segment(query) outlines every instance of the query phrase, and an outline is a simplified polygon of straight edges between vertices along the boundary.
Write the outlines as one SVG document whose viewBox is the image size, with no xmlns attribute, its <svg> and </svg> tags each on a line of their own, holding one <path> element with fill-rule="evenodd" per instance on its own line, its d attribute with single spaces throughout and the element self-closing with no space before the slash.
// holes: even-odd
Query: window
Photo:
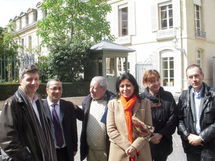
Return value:
<svg viewBox="0 0 215 161">
<path fill-rule="evenodd" d="M 203 57 L 203 53 L 202 49 L 198 49 L 200 50 L 197 50 L 196 55 L 196 64 L 200 66 L 201 67 L 202 67 Z"/>
<path fill-rule="evenodd" d="M 29 23 L 29 18 L 27 13 L 26 15 L 26 25 L 30 24 Z"/>
<path fill-rule="evenodd" d="M 124 36 L 128 35 L 128 7 L 124 5 L 120 6 L 119 7 L 119 36 Z"/>
<path fill-rule="evenodd" d="M 24 54 L 24 39 L 21 39 L 21 53 Z"/>
<path fill-rule="evenodd" d="M 162 68 L 163 82 L 163 86 L 174 86 L 174 57 L 162 57 L 161 62 L 162 60 L 161 64 L 162 62 Z"/>
<path fill-rule="evenodd" d="M 201 7 L 197 5 L 195 5 L 195 28 L 196 30 L 200 30 L 200 32 L 202 28 L 201 21 Z"/>
<path fill-rule="evenodd" d="M 196 13 L 194 13 L 195 29 L 195 36 L 197 37 L 206 38 L 206 32 L 203 31 L 203 27 L 202 16 L 202 10 L 201 6 L 195 4 L 194 7 L 194 12 Z"/>
<path fill-rule="evenodd" d="M 118 75 L 119 75 L 125 72 L 126 71 L 126 67 L 128 70 L 128 65 L 127 58 L 125 57 L 118 57 L 117 60 L 117 67 L 118 67 L 117 71 Z M 126 65 L 127 62 L 127 66 Z"/>
<path fill-rule="evenodd" d="M 159 7 L 160 19 L 160 28 L 163 30 L 171 28 L 173 28 L 173 11 L 172 4 L 168 4 L 170 5 L 164 5 Z"/>
<path fill-rule="evenodd" d="M 32 37 L 30 35 L 28 38 L 29 43 L 28 41 L 28 47 L 30 51 L 32 48 Z"/>
<path fill-rule="evenodd" d="M 114 76 L 115 74 L 115 63 L 114 58 L 106 58 L 106 76 Z"/>
</svg>

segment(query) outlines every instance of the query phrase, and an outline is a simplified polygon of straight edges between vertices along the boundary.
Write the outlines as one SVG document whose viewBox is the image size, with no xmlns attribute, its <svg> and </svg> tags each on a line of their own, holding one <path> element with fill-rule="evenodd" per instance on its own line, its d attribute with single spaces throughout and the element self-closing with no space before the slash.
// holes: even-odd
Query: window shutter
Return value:
<svg viewBox="0 0 215 161">
<path fill-rule="evenodd" d="M 180 12 L 181 12 L 180 0 L 173 0 L 173 26 L 176 27 L 182 27 L 180 26 L 181 24 L 181 17 L 179 16 L 181 16 Z"/>
<path fill-rule="evenodd" d="M 152 27 L 152 32 L 154 32 L 158 31 L 159 26 L 158 11 L 158 6 L 156 2 L 154 5 L 153 3 L 151 7 L 151 11 L 152 25 L 151 23 Z"/>
<path fill-rule="evenodd" d="M 136 19 L 135 12 L 135 2 L 132 0 L 133 1 L 129 1 L 128 4 L 128 35 L 134 35 L 136 34 L 136 30 L 134 29 L 136 29 L 135 24 L 136 26 L 136 21 L 135 17 Z"/>
</svg>

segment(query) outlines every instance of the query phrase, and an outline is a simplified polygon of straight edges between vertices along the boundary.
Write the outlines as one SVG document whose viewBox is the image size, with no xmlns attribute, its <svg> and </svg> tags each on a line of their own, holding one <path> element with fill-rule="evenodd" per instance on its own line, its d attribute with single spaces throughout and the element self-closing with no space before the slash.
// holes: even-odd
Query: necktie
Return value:
<svg viewBox="0 0 215 161">
<path fill-rule="evenodd" d="M 60 125 L 60 121 L 59 119 L 55 108 L 57 104 L 53 104 L 52 107 L 53 107 L 52 109 L 52 113 L 54 128 L 55 134 L 56 144 L 58 147 L 62 147 L 62 146 L 64 143 L 62 129 Z"/>
</svg>

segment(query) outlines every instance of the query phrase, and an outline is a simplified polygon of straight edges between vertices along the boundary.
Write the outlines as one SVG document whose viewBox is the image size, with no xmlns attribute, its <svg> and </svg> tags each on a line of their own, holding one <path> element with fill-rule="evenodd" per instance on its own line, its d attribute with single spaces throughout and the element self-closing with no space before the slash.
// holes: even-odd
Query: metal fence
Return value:
<svg viewBox="0 0 215 161">
<path fill-rule="evenodd" d="M 0 82 L 3 82 L 14 81 L 18 80 L 18 76 L 19 70 L 20 69 L 25 65 L 27 64 L 31 64 L 35 63 L 34 55 L 30 55 L 32 56 L 27 56 L 19 58 L 15 57 L 0 56 Z"/>
<path fill-rule="evenodd" d="M 14 57 L 14 58 L 9 57 L 5 56 L 1 56 L 0 59 L 0 82 L 5 82 L 10 81 L 17 80 L 19 65 L 20 63 L 18 59 Z"/>
</svg>

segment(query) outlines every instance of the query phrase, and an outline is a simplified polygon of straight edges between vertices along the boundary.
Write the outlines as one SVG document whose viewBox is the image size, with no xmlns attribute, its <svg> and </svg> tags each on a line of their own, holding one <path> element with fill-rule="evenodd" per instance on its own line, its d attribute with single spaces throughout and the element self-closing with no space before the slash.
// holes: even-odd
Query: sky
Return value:
<svg viewBox="0 0 215 161">
<path fill-rule="evenodd" d="M 14 18 L 15 16 L 19 16 L 21 12 L 25 12 L 30 8 L 36 8 L 36 4 L 42 0 L 0 0 L 0 25 L 1 27 L 5 27 L 9 22 L 9 20 Z"/>
</svg>

